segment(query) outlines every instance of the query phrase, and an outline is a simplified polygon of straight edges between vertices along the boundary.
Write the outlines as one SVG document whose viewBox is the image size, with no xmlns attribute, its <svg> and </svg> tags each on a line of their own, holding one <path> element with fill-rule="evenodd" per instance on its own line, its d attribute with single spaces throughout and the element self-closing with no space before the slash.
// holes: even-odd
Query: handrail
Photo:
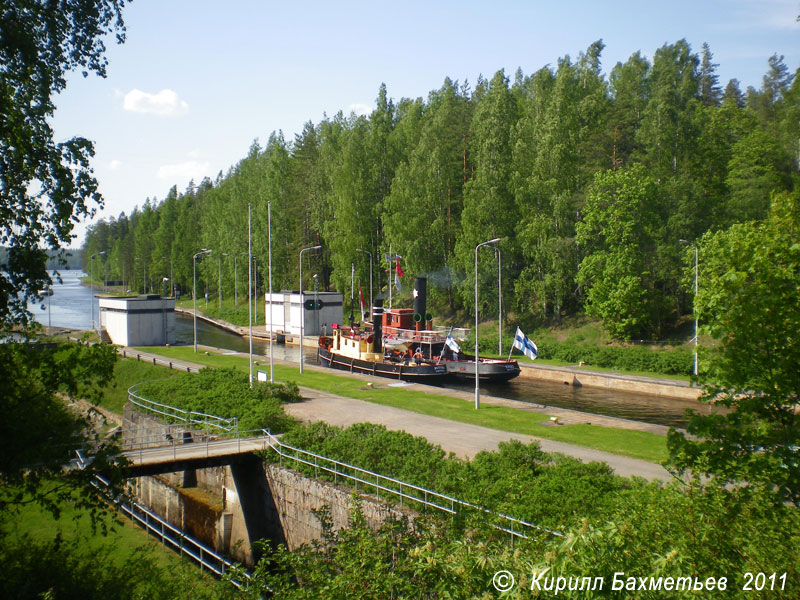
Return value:
<svg viewBox="0 0 800 600">
<path fill-rule="evenodd" d="M 336 483 L 339 477 L 355 482 L 357 491 L 359 482 L 370 489 L 374 489 L 379 499 L 381 491 L 399 496 L 402 500 L 409 500 L 453 515 L 463 508 L 499 518 L 499 523 L 490 524 L 496 529 L 507 533 L 514 537 L 530 539 L 524 532 L 534 530 L 547 534 L 563 537 L 562 533 L 501 513 L 493 511 L 488 508 L 371 471 L 286 444 L 266 429 L 262 429 L 260 433 L 264 441 L 264 450 L 271 449 L 284 459 L 308 466 L 332 474 Z M 131 391 L 138 386 L 132 386 L 129 390 L 129 397 L 134 404 L 158 414 L 169 415 L 167 410 L 161 411 L 159 407 L 179 413 L 192 414 L 180 409 L 145 399 Z M 235 427 L 220 427 L 220 433 L 242 440 L 238 427 L 238 423 L 234 423 Z M 221 422 L 228 422 L 232 420 L 210 415 L 201 415 L 213 418 Z M 201 423 L 210 424 L 206 421 Z"/>
<path fill-rule="evenodd" d="M 530 539 L 522 530 L 535 530 L 560 537 L 564 537 L 562 533 L 502 513 L 498 513 L 487 508 L 412 484 L 389 477 L 352 465 L 285 444 L 267 430 L 262 430 L 267 445 L 283 458 L 334 474 L 335 479 L 339 477 L 360 483 L 375 491 L 379 498 L 381 490 L 450 514 L 456 514 L 459 509 L 469 509 L 499 518 L 502 524 L 492 523 L 494 528 L 519 538 Z M 348 473 L 343 469 L 351 470 L 361 476 Z M 520 526 L 520 530 L 514 530 L 515 525 Z M 326 466 L 320 462 L 332 465 Z"/>
<path fill-rule="evenodd" d="M 205 568 L 220 577 L 224 577 L 227 571 L 238 569 L 245 580 L 244 582 L 229 577 L 230 583 L 240 589 L 251 581 L 250 573 L 196 540 L 165 520 L 144 506 L 134 501 L 126 503 L 116 498 L 115 502 L 120 509 L 124 513 L 134 522 L 156 537 L 160 537 L 162 544 L 170 547 L 181 555 L 185 554 L 200 565 L 201 571 Z M 95 480 L 91 483 L 96 487 L 103 486 L 108 488 L 108 481 L 99 475 L 95 475 Z"/>
<path fill-rule="evenodd" d="M 238 421 L 237 417 L 225 418 L 195 411 L 188 411 L 148 399 L 138 395 L 135 390 L 146 381 L 132 386 L 128 390 L 128 398 L 130 402 L 147 412 L 161 415 L 168 418 L 184 424 L 202 425 L 207 433 L 210 428 L 219 433 L 225 434 L 236 433 L 238 429 Z"/>
</svg>

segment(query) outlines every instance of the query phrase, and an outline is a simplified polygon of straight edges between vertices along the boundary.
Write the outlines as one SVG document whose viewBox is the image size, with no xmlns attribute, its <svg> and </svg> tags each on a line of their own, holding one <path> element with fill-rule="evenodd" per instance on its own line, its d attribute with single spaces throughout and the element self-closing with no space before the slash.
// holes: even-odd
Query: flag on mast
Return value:
<svg viewBox="0 0 800 600">
<path fill-rule="evenodd" d="M 365 320 L 365 302 L 362 287 L 360 281 L 359 283 L 359 290 L 360 302 L 361 314 L 361 318 L 362 324 Z"/>
<path fill-rule="evenodd" d="M 391 260 L 395 261 L 395 284 L 398 291 L 402 291 L 402 285 L 401 287 L 400 277 L 404 277 L 404 273 L 401 267 L 400 262 L 401 256 L 397 255 Z"/>
<path fill-rule="evenodd" d="M 513 344 L 513 347 L 519 350 L 532 360 L 536 359 L 538 355 L 538 349 L 534 342 L 529 339 L 521 330 L 519 327 L 517 327 Z"/>
</svg>

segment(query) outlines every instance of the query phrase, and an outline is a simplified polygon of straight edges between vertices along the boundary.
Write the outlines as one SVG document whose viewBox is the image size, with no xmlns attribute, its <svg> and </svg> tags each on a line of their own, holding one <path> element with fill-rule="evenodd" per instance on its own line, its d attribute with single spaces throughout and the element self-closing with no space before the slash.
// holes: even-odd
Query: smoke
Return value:
<svg viewBox="0 0 800 600">
<path fill-rule="evenodd" d="M 453 285 L 454 281 L 457 281 L 457 275 L 446 265 L 439 270 L 426 273 L 421 273 L 417 275 L 420 277 L 426 277 L 428 281 L 428 286 L 433 286 L 439 289 L 450 289 Z"/>
</svg>

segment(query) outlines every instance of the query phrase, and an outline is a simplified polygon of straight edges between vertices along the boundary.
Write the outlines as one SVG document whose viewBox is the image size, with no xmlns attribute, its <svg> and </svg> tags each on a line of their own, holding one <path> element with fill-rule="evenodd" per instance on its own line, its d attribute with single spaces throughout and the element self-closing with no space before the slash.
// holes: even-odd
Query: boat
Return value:
<svg viewBox="0 0 800 600">
<path fill-rule="evenodd" d="M 427 360 L 419 356 L 410 355 L 406 350 L 401 350 L 399 345 L 384 349 L 382 342 L 382 300 L 377 299 L 373 308 L 374 320 L 371 327 L 333 325 L 332 335 L 319 336 L 318 357 L 320 365 L 350 372 L 392 378 L 408 382 L 431 384 L 441 383 L 449 378 L 448 370 L 444 363 Z"/>
<path fill-rule="evenodd" d="M 381 298 L 377 299 L 373 311 L 373 322 L 356 326 L 336 326 L 331 336 L 320 336 L 318 356 L 321 365 L 343 370 L 411 381 L 437 383 L 458 380 L 475 381 L 476 357 L 462 352 L 458 343 L 466 341 L 469 330 L 442 327 L 434 328 L 431 315 L 426 312 L 426 278 L 416 278 L 414 290 L 414 308 L 383 309 Z M 477 364 L 479 381 L 485 383 L 504 383 L 520 375 L 518 361 L 490 358 L 478 356 Z"/>
</svg>

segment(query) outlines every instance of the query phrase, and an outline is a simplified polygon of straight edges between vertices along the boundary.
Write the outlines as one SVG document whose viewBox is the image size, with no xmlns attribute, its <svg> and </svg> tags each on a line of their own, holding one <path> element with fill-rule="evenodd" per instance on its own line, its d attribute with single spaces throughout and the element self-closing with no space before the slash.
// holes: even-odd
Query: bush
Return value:
<svg viewBox="0 0 800 600">
<path fill-rule="evenodd" d="M 581 345 L 567 341 L 565 342 L 544 342 L 538 345 L 540 358 L 556 360 L 577 364 L 581 362 L 591 366 L 623 370 L 678 375 L 691 375 L 693 366 L 693 352 L 684 348 L 665 350 L 656 350 L 640 346 L 599 346 Z"/>
<path fill-rule="evenodd" d="M 609 465 L 596 462 L 585 464 L 578 460 L 542 452 L 537 442 L 526 445 L 518 441 L 502 442 L 496 452 L 480 452 L 469 462 L 451 455 L 446 457 L 441 447 L 429 443 L 425 438 L 412 436 L 408 433 L 388 430 L 383 426 L 364 423 L 345 428 L 319 423 L 300 426 L 284 435 L 283 440 L 288 444 L 417 485 L 545 526 L 558 528 L 577 523 L 582 518 L 599 519 L 608 514 L 619 491 L 627 490 L 628 482 L 614 475 Z M 315 474 L 311 467 L 307 474 Z"/>
<path fill-rule="evenodd" d="M 275 433 L 285 432 L 295 421 L 283 412 L 282 403 L 298 401 L 300 398 L 296 383 L 280 384 L 258 382 L 250 389 L 247 375 L 233 368 L 218 369 L 204 368 L 196 375 L 188 375 L 144 383 L 136 391 L 146 398 L 187 410 L 205 413 L 227 418 L 238 418 L 240 431 L 266 428 Z"/>
</svg>

